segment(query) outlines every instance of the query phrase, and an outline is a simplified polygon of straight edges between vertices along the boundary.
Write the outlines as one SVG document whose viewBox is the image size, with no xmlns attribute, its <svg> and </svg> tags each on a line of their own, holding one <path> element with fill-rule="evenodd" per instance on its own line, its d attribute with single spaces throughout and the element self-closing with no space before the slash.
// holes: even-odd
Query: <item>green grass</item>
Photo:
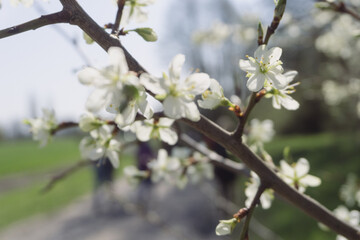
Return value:
<svg viewBox="0 0 360 240">
<path fill-rule="evenodd" d="M 326 134 L 298 136 L 279 137 L 264 147 L 272 156 L 276 164 L 281 160 L 283 148 L 290 145 L 292 155 L 295 161 L 301 157 L 307 158 L 311 165 L 310 173 L 320 177 L 323 184 L 318 188 L 308 189 L 306 193 L 316 199 L 330 209 L 337 207 L 341 202 L 338 196 L 338 189 L 345 181 L 347 172 L 352 172 L 360 176 L 360 138 L 353 133 L 341 134 L 330 133 Z M 37 214 L 50 212 L 65 206 L 75 199 L 91 191 L 93 187 L 93 178 L 90 167 L 75 173 L 56 184 L 50 192 L 42 195 L 38 192 L 47 182 L 33 182 L 28 187 L 20 188 L 0 194 L 0 206 L 7 206 L 0 208 L 0 230 L 17 221 Z M 76 163 L 79 158 L 78 143 L 77 139 L 55 139 L 55 141 L 45 148 L 40 149 L 37 144 L 31 141 L 21 141 L 6 143 L 0 142 L 0 181 L 2 176 L 38 173 L 40 174 L 60 167 L 69 166 Z M 298 240 L 309 239 L 323 240 L 334 239 L 335 234 L 321 231 L 314 220 L 303 213 L 280 199 L 276 199 L 270 210 L 257 209 L 255 213 L 258 220 L 278 234 L 284 239 Z M 121 175 L 121 168 L 129 164 L 133 161 L 131 156 L 127 155 L 121 158 L 121 167 L 116 172 L 116 176 Z M 257 240 L 254 234 L 251 239 Z M 242 182 L 241 189 L 245 186 Z"/>
<path fill-rule="evenodd" d="M 314 188 L 308 188 L 306 193 L 314 198 L 331 210 L 344 203 L 340 200 L 338 192 L 340 187 L 345 181 L 347 173 L 352 172 L 359 176 L 360 174 L 360 144 L 358 136 L 353 133 L 343 134 L 327 133 L 327 134 L 287 137 L 280 137 L 271 143 L 267 144 L 265 147 L 272 156 L 276 165 L 282 158 L 282 151 L 285 146 L 290 146 L 294 161 L 301 157 L 307 158 L 310 163 L 310 174 L 318 176 L 323 180 L 321 186 Z M 322 240 L 335 239 L 335 234 L 331 232 L 325 232 L 319 229 L 315 220 L 309 217 L 304 213 L 285 202 L 280 199 L 276 199 L 273 204 L 270 210 L 262 210 L 259 208 L 256 212 L 257 218 L 268 227 L 285 239 L 297 240 L 310 239 Z"/>
<path fill-rule="evenodd" d="M 74 165 L 80 158 L 80 154 L 78 148 L 79 141 L 74 138 L 58 138 L 44 148 L 38 148 L 38 143 L 30 140 L 26 140 L 10 142 L 0 142 L 0 182 L 3 177 L 22 176 L 29 177 L 30 183 L 25 186 L 1 193 L 0 198 L 0 206 L 7 206 L 5 207 L 0 207 L 0 230 L 19 220 L 24 219 L 37 214 L 50 212 L 65 206 L 77 198 L 91 191 L 94 187 L 93 169 L 89 166 L 70 175 L 55 184 L 53 188 L 48 192 L 44 194 L 40 193 L 41 189 L 47 184 L 48 179 L 44 177 L 39 179 L 47 179 L 42 181 L 31 179 L 31 176 L 52 172 L 57 169 L 61 170 L 65 167 Z M 121 175 L 121 169 L 133 161 L 130 155 L 121 156 L 121 160 L 120 168 L 116 171 L 115 176 Z"/>
<path fill-rule="evenodd" d="M 39 148 L 38 143 L 30 140 L 15 141 L 9 142 L 0 142 L 0 177 L 18 173 L 24 174 L 30 172 L 43 172 L 43 171 L 56 168 L 74 163 L 81 158 L 78 147 L 79 142 L 75 139 L 64 139 L 60 138 L 55 140 L 44 148 Z"/>
<path fill-rule="evenodd" d="M 59 182 L 50 192 L 43 194 L 40 193 L 41 188 L 44 187 L 44 183 L 37 183 L 27 188 L 16 189 L 16 190 L 9 192 L 0 196 L 0 206 L 7 206 L 0 208 L 0 229 L 6 227 L 12 223 L 36 214 L 44 213 L 58 209 L 62 207 L 91 190 L 93 186 L 93 180 L 89 169 L 83 169 L 78 172 Z"/>
</svg>

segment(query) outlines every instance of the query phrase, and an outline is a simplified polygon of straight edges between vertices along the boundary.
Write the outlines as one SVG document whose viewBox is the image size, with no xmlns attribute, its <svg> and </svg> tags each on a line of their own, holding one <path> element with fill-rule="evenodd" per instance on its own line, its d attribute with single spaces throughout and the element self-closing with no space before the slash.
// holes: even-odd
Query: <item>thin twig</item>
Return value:
<svg viewBox="0 0 360 240">
<path fill-rule="evenodd" d="M 41 191 L 41 193 L 46 193 L 53 188 L 54 185 L 59 181 L 63 179 L 69 175 L 81 169 L 82 168 L 95 163 L 94 161 L 88 160 L 81 160 L 74 165 L 62 171 L 51 178 L 51 179 L 47 184 Z"/>
<path fill-rule="evenodd" d="M 249 176 L 249 170 L 243 164 L 239 163 L 227 158 L 225 158 L 213 151 L 212 151 L 205 146 L 197 142 L 187 135 L 185 134 L 181 134 L 180 137 L 181 141 L 183 142 L 190 147 L 208 157 L 213 164 L 238 174 L 243 174 L 241 175 Z"/>
<path fill-rule="evenodd" d="M 267 45 L 270 38 L 275 32 L 279 25 L 282 18 L 283 14 L 284 13 L 286 4 L 286 0 L 279 0 L 275 7 L 273 19 L 270 26 L 268 26 L 264 41 L 262 43 Z"/>
<path fill-rule="evenodd" d="M 85 53 L 81 48 L 78 43 L 78 41 L 74 38 L 68 35 L 60 26 L 53 24 L 52 26 L 55 31 L 59 34 L 73 47 L 80 57 L 86 64 L 87 65 L 91 65 L 91 62 Z M 34 6 L 40 14 L 44 14 L 45 11 L 44 10 L 39 3 L 36 2 L 35 1 Z"/>
<path fill-rule="evenodd" d="M 215 198 L 215 203 L 216 207 L 217 207 L 225 212 L 230 215 L 234 215 L 232 214 L 237 211 L 240 207 L 236 204 L 228 199 L 227 199 L 220 194 L 216 194 L 213 197 L 214 193 L 214 186 L 209 183 L 208 183 L 203 185 L 203 187 L 199 189 L 207 196 L 208 196 L 210 200 Z M 250 226 L 249 226 L 251 231 L 257 234 L 260 238 L 270 240 L 270 239 L 275 240 L 281 240 L 283 239 L 270 229 L 265 226 L 255 218 L 253 216 L 252 221 Z"/>
<path fill-rule="evenodd" d="M 252 110 L 256 103 L 256 99 L 257 93 L 255 92 L 253 92 L 250 97 L 250 99 L 246 109 L 244 113 L 240 118 L 240 120 L 239 124 L 237 128 L 234 132 L 233 135 L 241 141 L 241 137 L 242 137 L 245 125 L 250 114 Z"/>
<path fill-rule="evenodd" d="M 341 13 L 345 13 L 348 14 L 357 20 L 359 20 L 360 22 L 360 15 L 356 12 L 349 8 L 345 3 L 341 1 L 342 2 L 337 3 L 333 2 L 334 3 L 329 3 L 332 9 L 337 12 Z M 320 1 L 323 2 L 327 2 L 325 1 Z"/>
<path fill-rule="evenodd" d="M 52 135 L 56 134 L 59 131 L 69 128 L 73 127 L 77 127 L 78 125 L 78 123 L 74 122 L 64 122 L 60 123 L 57 127 L 58 128 L 53 129 L 51 132 Z"/>
<path fill-rule="evenodd" d="M 249 208 L 243 228 L 241 235 L 240 240 L 243 240 L 248 239 L 248 232 L 251 219 L 251 218 L 256 206 L 259 202 L 262 194 L 266 189 L 266 187 L 262 184 L 261 183 L 252 202 Z"/>
<path fill-rule="evenodd" d="M 269 188 L 272 188 L 275 192 L 313 218 L 329 227 L 329 228 L 342 235 L 350 239 L 360 239 L 360 231 L 340 220 L 331 212 L 319 203 L 310 197 L 303 194 L 287 184 L 272 170 L 267 166 L 265 162 L 252 152 L 247 146 L 242 143 L 229 132 L 225 130 L 210 120 L 203 116 L 201 118 L 197 123 L 186 119 L 181 120 L 198 131 L 224 147 L 233 154 L 240 159 L 253 171 L 259 176 L 262 182 L 268 184 Z"/>
<path fill-rule="evenodd" d="M 39 18 L 35 19 L 19 25 L 4 29 L 0 31 L 0 39 L 4 38 L 21 33 L 31 30 L 35 30 L 41 27 L 58 23 L 69 23 L 71 16 L 67 11 L 62 10 L 62 11 L 55 13 L 47 15 L 44 15 Z"/>
<path fill-rule="evenodd" d="M 122 16 L 123 10 L 125 3 L 126 0 L 118 0 L 118 8 L 114 24 L 113 25 L 111 34 L 115 34 L 117 33 L 119 29 L 120 23 Z"/>
<path fill-rule="evenodd" d="M 335 217 L 332 213 L 319 203 L 311 198 L 299 192 L 287 184 L 281 179 L 257 156 L 253 152 L 230 133 L 226 131 L 206 118 L 202 116 L 198 122 L 194 122 L 184 119 L 182 121 L 191 126 L 214 141 L 216 141 L 239 158 L 252 170 L 258 174 L 262 181 L 268 183 L 271 188 L 277 193 L 310 216 L 347 238 L 356 240 L 360 239 L 360 231 Z M 140 72 L 145 72 L 144 68 L 127 52 L 118 39 L 111 36 L 92 19 L 81 7 L 76 0 L 59 0 L 64 8 L 63 13 L 71 19 L 66 18 L 63 22 L 68 22 L 77 25 L 85 32 L 106 51 L 112 46 L 116 46 L 122 48 L 131 71 Z M 7 31 L 0 31 L 3 37 L 10 36 L 20 32 L 9 31 L 7 28 Z M 35 29 L 39 27 L 51 24 L 50 20 L 39 24 L 35 25 Z M 26 27 L 22 32 L 33 29 L 31 25 Z M 53 23 L 59 23 L 58 19 Z"/>
</svg>

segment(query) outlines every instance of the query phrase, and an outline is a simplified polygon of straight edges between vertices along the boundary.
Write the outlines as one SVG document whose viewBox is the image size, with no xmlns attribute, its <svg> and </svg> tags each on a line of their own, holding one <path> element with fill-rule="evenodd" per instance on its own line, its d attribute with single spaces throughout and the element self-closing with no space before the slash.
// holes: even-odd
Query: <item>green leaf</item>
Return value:
<svg viewBox="0 0 360 240">
<path fill-rule="evenodd" d="M 314 4 L 315 7 L 322 10 L 332 10 L 333 8 L 330 3 L 326 2 L 318 2 Z"/>
<path fill-rule="evenodd" d="M 283 156 L 285 160 L 291 160 L 290 147 L 288 146 L 284 148 L 283 152 Z"/>
<path fill-rule="evenodd" d="M 157 35 L 153 29 L 149 28 L 136 28 L 138 29 L 128 30 L 130 31 L 134 31 L 140 35 L 145 41 L 154 42 L 158 40 Z"/>
<path fill-rule="evenodd" d="M 90 44 L 94 43 L 94 41 L 89 35 L 84 32 L 83 33 L 83 39 L 87 42 L 85 43 Z"/>
<path fill-rule="evenodd" d="M 275 13 L 274 15 L 280 19 L 281 19 L 284 13 L 286 5 L 286 0 L 278 0 L 275 8 Z"/>
</svg>

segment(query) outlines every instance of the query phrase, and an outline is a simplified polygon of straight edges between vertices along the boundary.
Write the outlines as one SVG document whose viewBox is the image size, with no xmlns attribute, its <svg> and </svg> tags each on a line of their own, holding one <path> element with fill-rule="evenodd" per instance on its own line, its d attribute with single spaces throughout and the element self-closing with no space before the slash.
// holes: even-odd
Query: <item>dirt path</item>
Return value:
<svg viewBox="0 0 360 240">
<path fill-rule="evenodd" d="M 184 190 L 180 190 L 164 185 L 158 185 L 150 188 L 145 186 L 133 189 L 123 182 L 118 182 L 111 192 L 108 188 L 101 189 L 94 197 L 88 196 L 78 200 L 69 206 L 55 213 L 33 217 L 13 225 L 0 234 L 0 240 L 50 240 L 144 240 L 173 240 L 195 239 L 220 240 L 221 238 L 215 236 L 214 229 L 217 224 L 218 212 L 211 200 L 195 187 L 189 187 Z"/>
</svg>

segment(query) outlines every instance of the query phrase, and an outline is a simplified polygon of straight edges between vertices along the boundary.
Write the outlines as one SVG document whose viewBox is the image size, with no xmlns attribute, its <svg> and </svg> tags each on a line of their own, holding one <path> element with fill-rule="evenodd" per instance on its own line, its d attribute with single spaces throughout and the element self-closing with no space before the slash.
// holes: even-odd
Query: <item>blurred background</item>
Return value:
<svg viewBox="0 0 360 240">
<path fill-rule="evenodd" d="M 32 239 L 237 239 L 238 233 L 228 237 L 216 237 L 214 231 L 219 219 L 227 219 L 244 205 L 244 189 L 246 177 L 238 177 L 231 180 L 231 193 L 224 199 L 216 199 L 222 185 L 206 182 L 180 190 L 162 185 L 152 187 L 151 194 L 146 187 L 132 188 L 121 180 L 123 166 L 136 163 L 139 148 L 135 146 L 127 148 L 121 156 L 121 166 L 111 175 L 114 182 L 111 187 L 99 188 L 99 182 L 109 181 L 98 176 L 94 166 L 83 167 L 55 185 L 51 191 L 41 194 L 41 190 L 55 174 L 79 162 L 80 158 L 78 144 L 82 134 L 74 128 L 56 136 L 52 143 L 41 149 L 31 139 L 28 128 L 22 124 L 23 119 L 40 117 L 42 107 L 55 109 L 58 121 L 76 121 L 85 110 L 84 104 L 91 89 L 80 85 L 75 73 L 85 65 L 100 67 L 107 65 L 107 55 L 97 44 L 87 45 L 82 37 L 82 33 L 77 27 L 60 24 L 24 33 L 0 40 L 0 108 L 2 112 L 0 118 L 0 239 L 17 239 L 24 235 Z M 294 79 L 301 83 L 293 97 L 301 103 L 298 111 L 274 110 L 269 99 L 262 99 L 249 118 L 273 119 L 276 132 L 275 140 L 265 146 L 276 164 L 282 159 L 284 147 L 290 146 L 294 161 L 301 157 L 307 158 L 311 165 L 310 173 L 322 178 L 322 185 L 306 192 L 332 210 L 341 204 L 347 203 L 349 208 L 359 210 L 359 206 L 339 195 L 339 190 L 349 177 L 354 176 L 355 188 L 359 190 L 360 155 L 360 22 L 349 15 L 319 10 L 314 7 L 314 1 L 289 1 L 285 15 L 275 35 L 270 39 L 269 46 L 277 46 L 283 49 L 282 59 L 285 70 L 297 70 L 300 74 Z M 247 77 L 238 67 L 239 59 L 245 59 L 245 54 L 252 55 L 257 46 L 257 25 L 260 20 L 266 30 L 272 19 L 274 6 L 273 1 L 203 0 L 159 0 L 148 8 L 149 18 L 146 23 L 130 25 L 126 28 L 152 27 L 160 39 L 153 43 L 146 42 L 134 33 L 121 38 L 122 43 L 135 58 L 152 74 L 158 76 L 167 71 L 168 64 L 174 55 L 181 53 L 186 55 L 185 71 L 189 73 L 196 70 L 207 73 L 221 83 L 227 97 L 235 95 L 245 102 L 249 94 L 245 86 Z M 313 220 L 277 197 L 270 210 L 257 209 L 251 239 L 335 239 L 335 234 L 322 231 Z M 0 29 L 6 28 L 62 9 L 57 1 L 36 1 L 32 7 L 12 6 L 8 0 L 3 0 L 0 12 Z M 114 21 L 117 6 L 110 0 L 104 1 L 84 0 L 79 2 L 100 26 Z M 203 111 L 206 115 L 230 131 L 236 120 L 228 110 L 222 109 L 215 112 Z M 360 14 L 360 2 L 348 0 L 347 4 Z"/>
</svg>

